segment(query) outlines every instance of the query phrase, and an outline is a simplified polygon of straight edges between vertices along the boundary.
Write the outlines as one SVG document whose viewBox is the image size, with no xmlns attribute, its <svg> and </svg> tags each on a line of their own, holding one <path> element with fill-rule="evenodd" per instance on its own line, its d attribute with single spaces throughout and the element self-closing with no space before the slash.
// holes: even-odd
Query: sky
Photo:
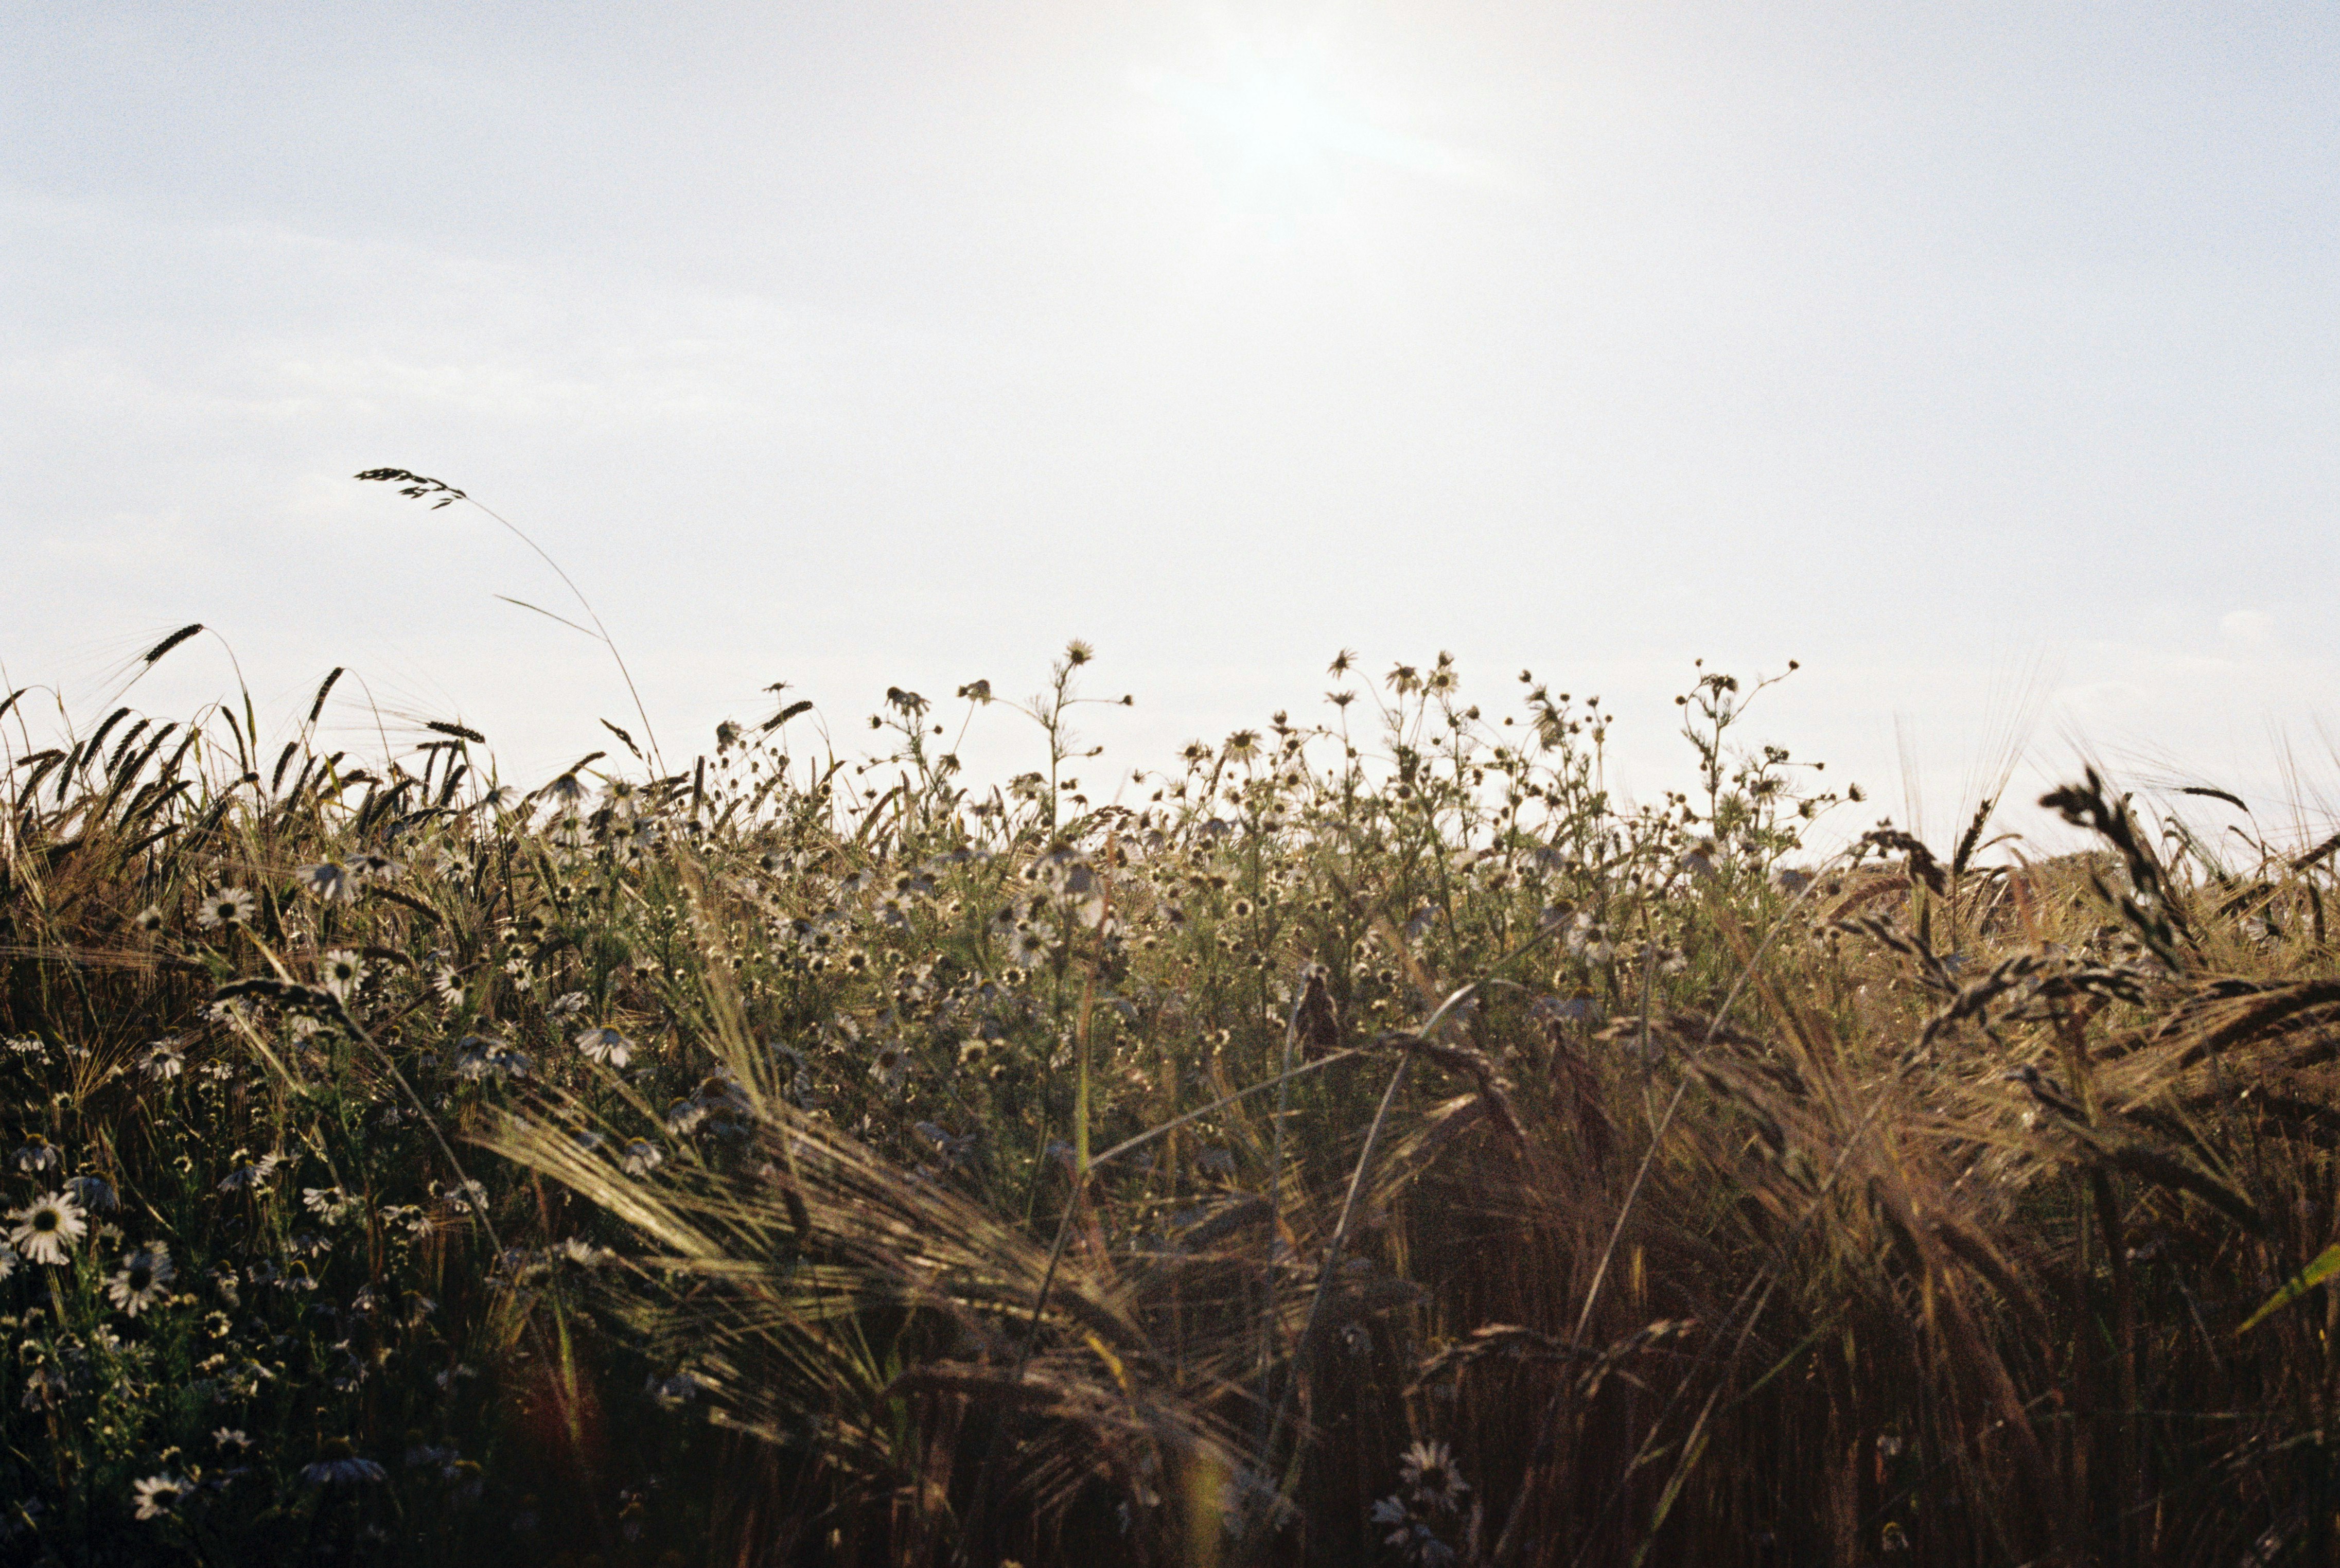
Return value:
<svg viewBox="0 0 2340 1568">
<path fill-rule="evenodd" d="M 326 669 L 350 668 L 329 717 L 349 745 L 435 717 L 485 730 L 509 776 L 532 785 L 633 711 L 606 649 L 510 599 L 582 620 L 562 582 L 521 541 L 471 508 L 431 509 L 349 476 L 389 465 L 445 479 L 523 529 L 581 589 L 627 660 L 666 751 L 702 749 L 719 718 L 761 719 L 785 680 L 849 747 L 885 688 L 1034 690 L 1068 637 L 1095 644 L 1093 735 L 1125 769 L 1287 710 L 1316 714 L 1340 648 L 1376 672 L 1452 650 L 1474 700 L 1513 702 L 1521 668 L 1612 710 L 1618 780 L 1646 794 L 1689 776 L 1671 697 L 1708 667 L 1779 674 L 1747 725 L 1941 838 L 2008 757 L 2028 793 L 2091 755 L 2142 782 L 2205 782 L 2323 812 L 2340 695 L 2340 12 L 2329 5 L 1919 4 L 953 5 L 0 4 L 0 667 L 94 722 L 130 657 L 186 621 L 216 629 L 155 668 L 129 700 L 170 713 L 246 682 L 270 724 L 296 722 Z M 1030 766 L 1038 738 L 995 710 L 969 749 L 990 770 Z"/>
</svg>

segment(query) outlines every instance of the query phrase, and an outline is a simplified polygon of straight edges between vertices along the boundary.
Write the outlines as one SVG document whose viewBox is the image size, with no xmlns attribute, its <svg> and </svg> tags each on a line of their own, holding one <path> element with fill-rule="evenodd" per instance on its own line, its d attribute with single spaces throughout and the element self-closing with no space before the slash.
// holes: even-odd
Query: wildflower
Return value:
<svg viewBox="0 0 2340 1568">
<path fill-rule="evenodd" d="M 165 918 L 158 907 L 150 905 L 133 918 L 132 925 L 143 934 L 152 935 L 161 933 L 166 923 Z"/>
<path fill-rule="evenodd" d="M 664 1153 L 654 1144 L 644 1138 L 629 1141 L 622 1153 L 621 1165 L 627 1174 L 638 1176 L 647 1175 L 664 1162 Z"/>
<path fill-rule="evenodd" d="M 321 985 L 337 998 L 345 1001 L 355 992 L 365 976 L 365 966 L 357 953 L 345 949 L 336 949 L 324 954 L 318 961 L 318 975 Z"/>
<path fill-rule="evenodd" d="M 633 1042 L 615 1027 L 604 1026 L 585 1031 L 575 1037 L 575 1045 L 589 1059 L 620 1068 L 629 1065 L 635 1047 Z"/>
<path fill-rule="evenodd" d="M 4 1280 L 13 1275 L 17 1260 L 16 1255 L 12 1247 L 4 1242 L 0 1242 L 0 1280 Z"/>
<path fill-rule="evenodd" d="M 181 1076 L 184 1069 L 183 1043 L 176 1036 L 152 1041 L 140 1059 L 140 1069 L 147 1077 L 159 1081 L 167 1081 Z"/>
<path fill-rule="evenodd" d="M 442 963 L 433 968 L 430 983 L 432 990 L 445 1006 L 460 1008 L 465 998 L 465 989 L 457 972 L 451 967 Z"/>
<path fill-rule="evenodd" d="M 581 1238 L 571 1236 L 556 1243 L 550 1250 L 557 1258 L 584 1268 L 595 1268 L 613 1255 L 610 1249 L 599 1247 Z"/>
<path fill-rule="evenodd" d="M 17 1251 L 32 1262 L 51 1265 L 64 1265 L 72 1245 L 86 1234 L 85 1216 L 78 1204 L 62 1191 L 43 1196 L 26 1207 L 11 1212 L 9 1217 L 18 1222 L 8 1236 Z"/>
<path fill-rule="evenodd" d="M 386 1478 L 386 1472 L 379 1463 L 355 1455 L 348 1439 L 336 1437 L 324 1443 L 320 1459 L 302 1468 L 299 1478 L 306 1484 L 322 1486 L 381 1482 Z"/>
<path fill-rule="evenodd" d="M 1608 931 L 1590 911 L 1584 911 L 1575 916 L 1565 936 L 1564 944 L 1570 953 L 1589 965 L 1605 964 L 1615 957 L 1616 947 Z"/>
<path fill-rule="evenodd" d="M 1400 1471 L 1402 1482 L 1412 1490 L 1415 1500 L 1450 1510 L 1455 1508 L 1470 1489 L 1455 1468 L 1451 1452 L 1445 1444 L 1415 1442 L 1402 1454 Z"/>
<path fill-rule="evenodd" d="M 590 999 L 583 991 L 570 991 L 562 994 L 547 1006 L 549 1016 L 561 1019 L 572 1018 L 582 1013 Z"/>
<path fill-rule="evenodd" d="M 120 1269 L 107 1282 L 108 1294 L 114 1305 L 134 1318 L 140 1312 L 166 1298 L 176 1272 L 164 1244 L 154 1241 L 124 1255 Z"/>
<path fill-rule="evenodd" d="M 215 1446 L 223 1449 L 232 1446 L 240 1450 L 249 1448 L 253 1442 L 243 1430 L 222 1427 L 211 1434 Z"/>
<path fill-rule="evenodd" d="M 240 1166 L 220 1183 L 217 1190 L 223 1194 L 262 1186 L 269 1180 L 276 1168 L 283 1163 L 283 1156 L 272 1152 L 258 1160 Z"/>
<path fill-rule="evenodd" d="M 345 858 L 342 864 L 345 871 L 352 878 L 360 881 L 370 880 L 387 882 L 396 879 L 401 868 L 392 859 L 377 852 L 362 852 Z"/>
<path fill-rule="evenodd" d="M 1018 968 L 1033 968 L 1044 962 L 1050 953 L 1053 931 L 1044 925 L 1020 925 L 1008 943 L 1008 956 L 1012 963 Z"/>
<path fill-rule="evenodd" d="M 136 1506 L 135 1518 L 144 1521 L 168 1516 L 188 1493 L 189 1485 L 185 1478 L 167 1474 L 160 1474 L 134 1482 L 133 1492 Z"/>
<path fill-rule="evenodd" d="M 1394 1495 L 1375 1502 L 1370 1517 L 1376 1525 L 1387 1528 L 1383 1543 L 1398 1551 L 1405 1561 L 1427 1568 L 1444 1568 L 1457 1560 L 1455 1551 L 1438 1537 L 1429 1523 L 1417 1517 L 1402 1499 Z"/>
<path fill-rule="evenodd" d="M 207 930 L 248 924 L 256 908 L 252 893 L 239 888 L 220 888 L 206 894 L 197 911 L 198 925 Z"/>
<path fill-rule="evenodd" d="M 913 1062 L 909 1050 L 897 1040 L 880 1043 L 874 1054 L 868 1075 L 889 1090 L 898 1089 L 908 1074 Z"/>
<path fill-rule="evenodd" d="M 295 874 L 295 881 L 323 903 L 347 902 L 355 897 L 355 886 L 348 872 L 340 865 L 329 863 L 300 867 Z"/>
<path fill-rule="evenodd" d="M 20 1407 L 28 1411 L 54 1409 L 71 1393 L 72 1384 L 63 1371 L 52 1365 L 31 1368 L 27 1374 L 25 1389 L 20 1399 Z"/>
<path fill-rule="evenodd" d="M 451 1211 L 459 1214 L 471 1213 L 475 1208 L 485 1209 L 487 1203 L 487 1194 L 484 1186 L 475 1178 L 468 1178 L 449 1186 L 443 1195 L 446 1203 Z"/>
<path fill-rule="evenodd" d="M 59 1151 L 39 1132 L 28 1134 L 25 1144 L 12 1156 L 13 1162 L 21 1173 L 33 1174 L 58 1167 L 61 1158 Z"/>
</svg>

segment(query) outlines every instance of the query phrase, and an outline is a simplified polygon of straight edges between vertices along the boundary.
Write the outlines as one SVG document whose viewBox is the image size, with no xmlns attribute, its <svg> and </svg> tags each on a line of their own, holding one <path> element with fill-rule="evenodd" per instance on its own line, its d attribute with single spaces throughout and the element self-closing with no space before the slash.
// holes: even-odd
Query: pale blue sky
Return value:
<svg viewBox="0 0 2340 1568">
<path fill-rule="evenodd" d="M 348 663 L 387 705 L 483 728 L 522 773 L 582 750 L 624 699 L 590 644 L 493 597 L 560 604 L 525 551 L 460 510 L 429 512 L 345 476 L 381 464 L 442 475 L 531 529 L 592 597 L 634 664 L 671 750 L 789 679 L 849 729 L 885 686 L 1030 688 L 1066 636 L 1098 644 L 1097 685 L 1140 700 L 1097 727 L 1124 764 L 1313 701 L 1344 644 L 1378 668 L 1452 648 L 1481 698 L 1508 700 L 1518 667 L 1609 699 L 1631 779 L 1661 782 L 1671 704 L 1697 655 L 1746 670 L 1804 662 L 1760 729 L 1898 800 L 1897 714 L 1941 831 L 2000 711 L 2036 698 L 2040 767 L 2058 770 L 2070 740 L 2270 788 L 2274 728 L 2329 774 L 2340 624 L 2330 612 L 2340 478 L 2340 7 L 2318 4 L 1150 5 L 37 5 L 0 2 L 0 655 L 10 676 L 93 695 L 121 655 L 185 620 L 220 627 L 264 702 L 290 714 L 327 667 Z M 140 695 L 164 707 L 227 679 L 218 657 L 191 646 Z"/>
</svg>

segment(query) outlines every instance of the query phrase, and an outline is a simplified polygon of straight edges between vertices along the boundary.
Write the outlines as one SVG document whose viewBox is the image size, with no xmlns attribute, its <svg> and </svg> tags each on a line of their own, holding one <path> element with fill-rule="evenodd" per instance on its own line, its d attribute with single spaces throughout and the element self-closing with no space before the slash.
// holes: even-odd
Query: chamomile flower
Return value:
<svg viewBox="0 0 2340 1568">
<path fill-rule="evenodd" d="M 345 1002 L 353 995 L 365 978 L 366 967 L 358 953 L 346 949 L 336 949 L 325 953 L 317 960 L 319 983 L 337 998 Z"/>
<path fill-rule="evenodd" d="M 220 929 L 248 924 L 253 915 L 255 905 L 253 894 L 240 888 L 217 888 L 205 894 L 197 909 L 197 922 L 203 929 Z"/>
<path fill-rule="evenodd" d="M 56 1168 L 62 1160 L 59 1151 L 40 1132 L 27 1134 L 26 1142 L 12 1155 L 12 1162 L 21 1173 L 34 1174 Z"/>
<path fill-rule="evenodd" d="M 142 1311 L 167 1298 L 175 1273 L 166 1245 L 155 1241 L 124 1254 L 119 1270 L 108 1278 L 107 1292 L 114 1305 L 134 1318 Z"/>
<path fill-rule="evenodd" d="M 874 1053 L 868 1075 L 890 1091 L 898 1088 L 907 1077 L 912 1065 L 911 1054 L 906 1047 L 895 1040 L 879 1043 Z"/>
<path fill-rule="evenodd" d="M 17 1222 L 8 1237 L 17 1251 L 31 1262 L 55 1266 L 64 1265 L 72 1245 L 86 1234 L 85 1216 L 80 1206 L 62 1191 L 45 1195 L 27 1206 L 11 1212 L 9 1217 Z"/>
<path fill-rule="evenodd" d="M 239 1166 L 220 1183 L 217 1190 L 223 1194 L 263 1187 L 278 1166 L 283 1163 L 283 1156 L 272 1152 L 257 1160 Z"/>
<path fill-rule="evenodd" d="M 301 1482 L 310 1485 L 331 1486 L 381 1482 L 386 1478 L 386 1471 L 379 1463 L 355 1455 L 349 1439 L 337 1437 L 328 1440 L 322 1446 L 319 1459 L 303 1467 L 300 1474 Z"/>
<path fill-rule="evenodd" d="M 133 1494 L 135 1504 L 135 1518 L 143 1522 L 168 1516 L 191 1489 L 186 1478 L 165 1473 L 137 1480 L 133 1484 Z"/>
<path fill-rule="evenodd" d="M 347 857 L 342 863 L 343 869 L 357 882 L 371 881 L 388 882 L 395 880 L 401 871 L 398 864 L 387 856 L 369 851 Z"/>
<path fill-rule="evenodd" d="M 167 1081 L 180 1077 L 185 1068 L 183 1042 L 175 1036 L 152 1041 L 139 1060 L 140 1070 L 148 1077 L 159 1081 Z"/>
<path fill-rule="evenodd" d="M 635 1046 L 624 1034 L 613 1027 L 604 1026 L 584 1031 L 576 1037 L 574 1042 L 580 1052 L 591 1060 L 620 1068 L 625 1067 L 630 1061 Z"/>
<path fill-rule="evenodd" d="M 1450 1449 L 1444 1443 L 1413 1442 L 1401 1457 L 1400 1477 L 1417 1501 L 1450 1510 L 1457 1507 L 1470 1489 L 1456 1469 Z"/>
<path fill-rule="evenodd" d="M 64 1185 L 67 1195 L 87 1211 L 97 1212 L 112 1211 L 119 1207 L 118 1196 L 113 1186 L 103 1177 L 94 1174 L 84 1174 L 69 1179 Z"/>
<path fill-rule="evenodd" d="M 645 1139 L 635 1139 L 625 1145 L 620 1163 L 627 1175 L 647 1176 L 663 1163 L 665 1156 L 658 1146 Z"/>
<path fill-rule="evenodd" d="M 1007 947 L 1007 955 L 1012 964 L 1019 968 L 1035 968 L 1045 962 L 1051 951 L 1053 931 L 1044 925 L 1020 925 L 1010 938 Z"/>
<path fill-rule="evenodd" d="M 344 868 L 332 862 L 300 867 L 294 875 L 296 882 L 322 903 L 349 903 L 355 896 L 355 883 Z"/>
<path fill-rule="evenodd" d="M 143 935 L 158 935 L 166 926 L 166 918 L 158 907 L 150 904 L 133 918 L 132 926 Z"/>
</svg>

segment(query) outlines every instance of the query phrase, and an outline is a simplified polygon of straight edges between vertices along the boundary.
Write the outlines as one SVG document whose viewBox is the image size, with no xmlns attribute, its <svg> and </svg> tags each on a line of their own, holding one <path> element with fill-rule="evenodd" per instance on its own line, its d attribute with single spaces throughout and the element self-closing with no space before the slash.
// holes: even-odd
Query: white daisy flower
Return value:
<svg viewBox="0 0 2340 1568">
<path fill-rule="evenodd" d="M 113 1186 L 100 1176 L 85 1174 L 69 1179 L 65 1184 L 66 1194 L 85 1210 L 95 1212 L 112 1211 L 119 1207 L 119 1199 Z"/>
<path fill-rule="evenodd" d="M 168 1516 L 191 1489 L 185 1478 L 166 1473 L 134 1481 L 133 1494 L 135 1503 L 135 1519 L 144 1521 Z"/>
<path fill-rule="evenodd" d="M 353 879 L 343 867 L 331 862 L 300 867 L 295 874 L 295 880 L 320 901 L 327 903 L 348 902 L 355 898 L 356 888 Z"/>
<path fill-rule="evenodd" d="M 8 1236 L 18 1252 L 30 1261 L 53 1266 L 64 1265 L 72 1245 L 86 1234 L 85 1217 L 81 1206 L 64 1192 L 46 1194 L 24 1208 L 12 1211 L 9 1217 L 18 1222 Z"/>
<path fill-rule="evenodd" d="M 367 971 L 360 955 L 348 949 L 337 949 L 322 954 L 318 962 L 319 983 L 337 998 L 346 1002 L 361 985 Z"/>
<path fill-rule="evenodd" d="M 263 1186 L 284 1159 L 281 1154 L 272 1152 L 258 1160 L 240 1166 L 220 1183 L 217 1190 L 223 1194 Z"/>
<path fill-rule="evenodd" d="M 626 1144 L 622 1156 L 622 1168 L 630 1175 L 643 1176 L 654 1170 L 664 1161 L 663 1152 L 654 1144 L 645 1139 L 635 1139 Z"/>
<path fill-rule="evenodd" d="M 248 924 L 256 908 L 253 895 L 241 888 L 219 888 L 208 892 L 197 908 L 198 925 L 206 929 L 215 929 Z"/>
<path fill-rule="evenodd" d="M 1018 927 L 1008 944 L 1007 952 L 1010 961 L 1017 967 L 1029 968 L 1039 967 L 1050 954 L 1054 932 L 1045 925 L 1025 925 Z"/>
<path fill-rule="evenodd" d="M 590 1059 L 620 1068 L 629 1065 L 635 1047 L 633 1043 L 618 1029 L 605 1026 L 587 1030 L 576 1037 L 574 1044 Z"/>
<path fill-rule="evenodd" d="M 175 1270 L 165 1245 L 155 1241 L 124 1254 L 120 1269 L 108 1279 L 107 1292 L 114 1305 L 134 1318 L 140 1312 L 167 1298 Z"/>
<path fill-rule="evenodd" d="M 384 1468 L 378 1463 L 355 1455 L 347 1438 L 332 1438 L 324 1444 L 319 1459 L 303 1467 L 299 1476 L 305 1484 L 323 1486 L 381 1482 L 387 1476 Z"/>
<path fill-rule="evenodd" d="M 1456 1469 L 1450 1449 L 1444 1443 L 1414 1442 L 1401 1457 L 1401 1479 L 1418 1501 L 1448 1509 L 1455 1508 L 1470 1489 Z"/>
<path fill-rule="evenodd" d="M 36 1132 L 27 1135 L 26 1141 L 12 1156 L 12 1162 L 21 1173 L 34 1174 L 56 1168 L 61 1161 L 60 1152 L 42 1134 Z"/>
<path fill-rule="evenodd" d="M 388 883 L 396 879 L 401 869 L 397 863 L 386 856 L 374 852 L 364 852 L 346 858 L 342 863 L 344 870 L 354 879 L 361 882 L 370 880 Z"/>
</svg>

